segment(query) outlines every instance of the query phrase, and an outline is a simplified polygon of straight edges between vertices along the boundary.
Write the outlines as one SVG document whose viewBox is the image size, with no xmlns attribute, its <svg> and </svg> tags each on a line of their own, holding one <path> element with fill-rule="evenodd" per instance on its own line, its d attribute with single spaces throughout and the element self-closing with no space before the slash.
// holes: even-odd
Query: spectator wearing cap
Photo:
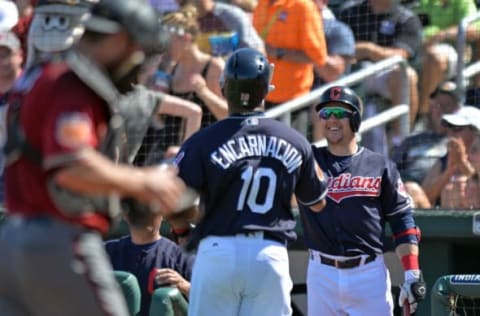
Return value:
<svg viewBox="0 0 480 316">
<path fill-rule="evenodd" d="M 470 106 L 463 106 L 456 112 L 452 114 L 444 114 L 441 121 L 447 130 L 448 141 L 447 142 L 447 153 L 434 164 L 425 177 L 422 186 L 428 198 L 432 204 L 442 208 L 455 209 L 461 209 L 476 208 L 480 207 L 480 193 L 479 189 L 478 176 L 480 169 L 480 109 Z"/>
<path fill-rule="evenodd" d="M 461 106 L 460 101 L 456 92 L 456 85 L 452 82 L 448 81 L 439 85 L 435 91 L 431 94 L 427 125 L 424 130 L 415 133 L 407 137 L 398 147 L 394 147 L 392 151 L 392 160 L 396 163 L 401 176 L 407 190 L 413 198 L 414 203 L 417 208 L 430 208 L 431 205 L 426 197 L 420 185 L 423 181 L 428 171 L 430 170 L 437 160 L 446 154 L 447 132 L 445 127 L 441 122 L 443 114 L 450 114 L 459 110 Z"/>
</svg>

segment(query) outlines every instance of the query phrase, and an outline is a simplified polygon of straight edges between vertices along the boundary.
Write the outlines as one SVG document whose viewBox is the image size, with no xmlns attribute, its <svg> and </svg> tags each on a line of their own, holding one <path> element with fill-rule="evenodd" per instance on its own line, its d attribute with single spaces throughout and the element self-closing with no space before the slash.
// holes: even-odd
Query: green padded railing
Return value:
<svg viewBox="0 0 480 316">
<path fill-rule="evenodd" d="M 114 271 L 114 275 L 121 288 L 126 301 L 129 312 L 131 316 L 136 316 L 140 312 L 141 304 L 141 293 L 138 281 L 136 277 L 131 273 L 124 271 L 120 271 L 116 270 L 118 271 Z"/>
<path fill-rule="evenodd" d="M 466 305 L 463 301 L 478 301 L 480 298 L 480 274 L 459 274 L 455 275 L 448 275 L 438 278 L 431 290 L 431 316 L 469 315 L 475 315 L 480 314 L 480 306 L 475 306 L 475 304 Z M 456 310 L 460 309 L 465 314 L 458 314 Z M 460 305 L 459 299 L 462 301 Z M 472 309 L 476 309 L 473 312 Z"/>
<path fill-rule="evenodd" d="M 153 294 L 152 297 L 149 316 L 187 316 L 188 310 L 188 304 L 185 298 L 177 288 L 171 287 L 162 287 L 156 289 Z"/>
</svg>

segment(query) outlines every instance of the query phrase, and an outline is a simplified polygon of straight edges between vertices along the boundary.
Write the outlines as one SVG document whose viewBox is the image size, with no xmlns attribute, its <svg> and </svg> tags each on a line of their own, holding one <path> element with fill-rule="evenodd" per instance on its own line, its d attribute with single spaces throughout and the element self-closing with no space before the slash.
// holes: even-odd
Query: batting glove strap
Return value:
<svg viewBox="0 0 480 316">
<path fill-rule="evenodd" d="M 406 300 L 408 299 L 408 303 L 410 304 L 410 311 L 412 315 L 416 311 L 418 303 L 419 302 L 424 300 L 426 296 L 426 284 L 423 279 L 421 271 L 417 270 L 409 270 L 405 272 L 405 282 L 401 285 L 401 289 L 399 299 L 399 305 L 402 307 Z M 418 278 L 413 277 L 418 274 Z"/>
</svg>

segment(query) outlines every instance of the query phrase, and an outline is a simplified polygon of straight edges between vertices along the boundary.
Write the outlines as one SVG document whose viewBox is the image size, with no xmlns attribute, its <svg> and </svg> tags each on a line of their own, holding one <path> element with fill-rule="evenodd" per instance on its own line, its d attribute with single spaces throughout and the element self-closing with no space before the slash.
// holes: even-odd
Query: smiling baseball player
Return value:
<svg viewBox="0 0 480 316">
<path fill-rule="evenodd" d="M 327 205 L 321 213 L 315 213 L 304 206 L 300 206 L 304 235 L 310 254 L 307 276 L 307 298 L 309 315 L 393 315 L 393 302 L 390 290 L 390 277 L 383 258 L 385 226 L 385 222 L 389 223 L 395 239 L 396 251 L 405 270 L 405 282 L 401 287 L 400 302 L 402 306 L 407 299 L 412 314 L 415 310 L 417 302 L 425 297 L 425 287 L 422 281 L 418 260 L 419 231 L 414 222 L 411 205 L 396 168 L 388 159 L 356 144 L 355 134 L 359 129 L 363 104 L 353 90 L 342 86 L 334 86 L 324 92 L 315 108 L 319 116 L 319 125 L 327 140 L 327 147 L 314 148 L 315 159 L 328 178 Z"/>
</svg>

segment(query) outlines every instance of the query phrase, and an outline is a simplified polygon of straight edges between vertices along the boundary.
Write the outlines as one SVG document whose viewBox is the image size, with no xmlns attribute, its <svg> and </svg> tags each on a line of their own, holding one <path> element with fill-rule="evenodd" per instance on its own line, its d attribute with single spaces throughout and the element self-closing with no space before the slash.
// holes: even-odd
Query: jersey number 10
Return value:
<svg viewBox="0 0 480 316">
<path fill-rule="evenodd" d="M 252 212 L 261 214 L 265 214 L 272 208 L 276 189 L 277 177 L 274 171 L 270 168 L 265 168 L 261 167 L 254 171 L 253 172 L 253 167 L 249 166 L 241 175 L 243 182 L 242 188 L 237 203 L 237 211 L 243 211 L 246 202 Z M 263 184 L 267 185 L 267 189 L 263 192 L 266 192 L 264 197 L 259 197 L 260 187 Z"/>
</svg>

